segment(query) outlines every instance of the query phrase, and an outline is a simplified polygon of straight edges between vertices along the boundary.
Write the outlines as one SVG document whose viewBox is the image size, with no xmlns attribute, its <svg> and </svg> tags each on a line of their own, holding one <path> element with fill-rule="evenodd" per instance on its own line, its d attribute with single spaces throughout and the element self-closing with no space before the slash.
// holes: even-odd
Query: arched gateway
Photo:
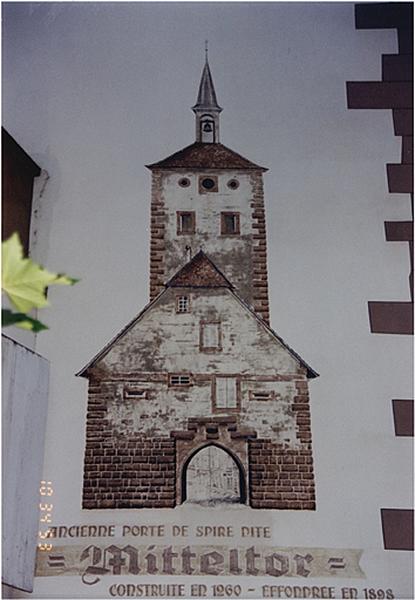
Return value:
<svg viewBox="0 0 415 600">
<path fill-rule="evenodd" d="M 203 505 L 246 503 L 246 486 L 244 470 L 238 458 L 226 448 L 213 443 L 201 447 L 191 454 L 185 462 L 182 469 L 181 493 L 182 501 L 192 502 Z"/>
</svg>

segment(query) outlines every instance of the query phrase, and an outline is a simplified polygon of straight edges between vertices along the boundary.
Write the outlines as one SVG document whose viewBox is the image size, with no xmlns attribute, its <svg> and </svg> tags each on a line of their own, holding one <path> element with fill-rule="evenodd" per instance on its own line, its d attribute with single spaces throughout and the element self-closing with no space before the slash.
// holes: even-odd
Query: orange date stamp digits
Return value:
<svg viewBox="0 0 415 600">
<path fill-rule="evenodd" d="M 52 518 L 53 504 L 49 500 L 53 495 L 53 489 L 51 481 L 42 480 L 40 483 L 39 493 L 42 500 L 39 504 L 40 514 L 40 529 L 38 533 L 40 540 L 45 540 L 49 537 L 50 531 L 49 527 L 45 530 L 42 528 L 52 523 Z M 52 544 L 45 542 L 38 542 L 38 549 L 41 551 L 48 551 L 52 550 L 53 546 Z M 48 500 L 47 502 L 43 500 Z"/>
</svg>

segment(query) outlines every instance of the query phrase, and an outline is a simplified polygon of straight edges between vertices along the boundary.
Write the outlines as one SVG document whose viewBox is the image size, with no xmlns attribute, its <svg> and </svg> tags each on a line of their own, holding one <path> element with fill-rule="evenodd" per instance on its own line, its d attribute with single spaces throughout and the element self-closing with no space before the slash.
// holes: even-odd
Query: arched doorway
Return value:
<svg viewBox="0 0 415 600">
<path fill-rule="evenodd" d="M 244 470 L 238 458 L 225 448 L 215 444 L 209 444 L 197 450 L 188 458 L 183 467 L 182 474 L 182 500 L 208 506 L 219 504 L 227 504 L 246 503 L 246 487 Z"/>
</svg>

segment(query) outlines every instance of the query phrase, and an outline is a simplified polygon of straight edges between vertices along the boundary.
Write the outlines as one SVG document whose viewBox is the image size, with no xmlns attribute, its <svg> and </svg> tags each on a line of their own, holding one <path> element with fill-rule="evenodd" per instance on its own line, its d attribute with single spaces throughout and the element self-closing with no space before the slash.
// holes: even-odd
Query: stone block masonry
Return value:
<svg viewBox="0 0 415 600">
<path fill-rule="evenodd" d="M 243 415 L 198 417 L 184 418 L 182 431 L 171 431 L 167 426 L 165 434 L 154 433 L 133 427 L 126 414 L 121 411 L 115 420 L 110 407 L 117 395 L 117 382 L 92 380 L 89 388 L 84 469 L 83 509 L 134 508 L 173 508 L 186 499 L 186 466 L 191 456 L 210 444 L 223 448 L 239 463 L 241 500 L 253 508 L 264 509 L 315 510 L 314 475 L 311 442 L 311 428 L 307 379 L 295 379 L 289 410 L 295 423 L 295 439 L 289 443 L 258 435 L 255 427 L 246 428 Z"/>
<path fill-rule="evenodd" d="M 168 437 L 153 437 L 141 434 L 122 436 L 110 426 L 106 416 L 106 403 L 109 398 L 99 386 L 91 386 L 88 405 L 84 470 L 83 509 L 114 508 L 171 508 L 175 506 L 176 462 L 176 454 L 175 441 Z"/>
<path fill-rule="evenodd" d="M 308 381 L 296 381 L 296 394 L 293 399 L 292 409 L 296 416 L 298 449 L 263 438 L 249 441 L 249 462 L 251 507 L 256 508 L 293 509 L 302 509 L 315 510 L 315 490 L 311 438 L 311 422 L 309 406 Z"/>
<path fill-rule="evenodd" d="M 150 249 L 150 300 L 153 300 L 164 288 L 164 281 L 165 269 L 164 265 L 165 249 L 165 233 L 166 213 L 162 190 L 162 174 L 159 172 L 154 172 L 152 178 L 152 190 L 151 211 L 150 232 L 151 236 Z"/>
<path fill-rule="evenodd" d="M 253 194 L 253 199 L 251 203 L 252 213 L 252 226 L 255 231 L 253 236 L 252 253 L 253 281 L 252 279 L 253 291 L 253 306 L 255 311 L 269 324 L 270 320 L 269 309 L 268 283 L 267 262 L 267 249 L 263 183 L 262 173 L 258 172 L 251 175 Z"/>
<path fill-rule="evenodd" d="M 302 450 L 287 449 L 271 440 L 263 439 L 249 440 L 250 499 L 252 508 L 291 509 L 307 509 L 312 510 L 316 509 L 315 502 L 314 479 L 311 448 L 307 448 L 307 443 Z"/>
</svg>

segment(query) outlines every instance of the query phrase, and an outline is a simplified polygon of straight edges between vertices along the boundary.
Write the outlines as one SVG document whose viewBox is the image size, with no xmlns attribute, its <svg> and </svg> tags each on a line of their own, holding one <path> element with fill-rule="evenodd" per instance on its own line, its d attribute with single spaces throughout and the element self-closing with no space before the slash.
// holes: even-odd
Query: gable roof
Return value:
<svg viewBox="0 0 415 600">
<path fill-rule="evenodd" d="M 155 298 L 131 321 L 99 352 L 75 375 L 87 378 L 89 369 L 108 353 L 117 342 L 121 338 L 141 320 L 151 309 L 168 291 L 169 287 L 214 288 L 227 288 L 232 295 L 246 311 L 248 311 L 265 330 L 288 351 L 290 355 L 306 369 L 308 378 L 314 378 L 320 375 L 311 368 L 301 356 L 297 353 L 263 320 L 261 316 L 254 311 L 252 307 L 248 304 L 235 293 L 233 287 L 227 279 L 203 251 L 199 251 L 199 253 L 194 257 L 171 278 L 167 283 L 164 290 Z"/>
<path fill-rule="evenodd" d="M 243 157 L 234 151 L 219 143 L 207 143 L 195 142 L 162 160 L 152 164 L 146 165 L 150 170 L 158 168 L 181 169 L 185 168 L 198 169 L 243 169 L 267 171 L 267 169 L 256 164 Z"/>
<path fill-rule="evenodd" d="M 234 288 L 225 276 L 207 256 L 201 249 L 197 254 L 166 283 L 166 287 L 206 287 L 210 288 L 215 287 L 221 287 Z"/>
</svg>

